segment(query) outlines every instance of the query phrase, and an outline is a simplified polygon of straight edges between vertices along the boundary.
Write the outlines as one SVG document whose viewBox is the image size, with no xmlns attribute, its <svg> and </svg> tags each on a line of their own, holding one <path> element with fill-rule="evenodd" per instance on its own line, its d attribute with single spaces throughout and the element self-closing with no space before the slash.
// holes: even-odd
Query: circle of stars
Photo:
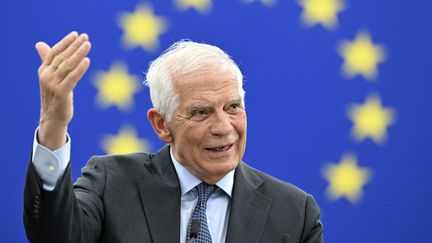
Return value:
<svg viewBox="0 0 432 243">
<path fill-rule="evenodd" d="M 371 170 L 360 166 L 354 153 L 349 153 L 342 156 L 339 163 L 328 163 L 324 165 L 323 176 L 328 182 L 326 193 L 329 199 L 336 200 L 342 197 L 346 198 L 350 203 L 355 203 L 362 199 L 363 191 L 363 187 L 371 181 Z M 344 60 L 341 67 L 343 75 L 347 78 L 352 78 L 356 76 L 361 76 L 368 81 L 373 81 L 377 80 L 378 74 L 378 64 L 382 63 L 386 58 L 384 47 L 373 43 L 370 34 L 366 31 L 359 31 L 354 40 L 350 41 L 345 40 L 340 42 L 338 46 L 338 53 Z M 381 145 L 384 143 L 387 137 L 387 130 L 390 125 L 394 124 L 395 120 L 395 110 L 383 107 L 380 98 L 377 94 L 372 94 L 368 96 L 363 104 L 351 104 L 348 108 L 347 115 L 349 119 L 353 124 L 351 131 L 351 136 L 355 141 L 359 142 L 368 138 Z M 316 25 L 320 25 L 327 29 L 335 30 L 339 23 L 337 16 L 340 12 L 347 9 L 343 0 L 299 0 L 298 3 L 302 6 L 303 10 L 301 17 L 302 23 L 307 27 L 311 27 Z"/>
<path fill-rule="evenodd" d="M 121 12 L 118 17 L 118 25 L 124 31 L 120 41 L 127 50 L 139 47 L 146 52 L 153 52 L 158 50 L 160 36 L 168 31 L 168 22 L 165 17 L 156 15 L 150 4 L 137 4 L 134 12 Z M 337 47 L 338 53 L 343 59 L 341 70 L 344 77 L 351 78 L 359 76 L 370 82 L 378 80 L 378 65 L 386 60 L 386 51 L 383 46 L 374 43 L 368 31 L 361 29 L 353 40 L 342 40 Z M 388 127 L 395 123 L 396 113 L 393 109 L 384 107 L 378 94 L 369 94 L 363 104 L 355 103 L 348 105 L 346 116 L 352 123 L 351 136 L 354 141 L 359 142 L 369 139 L 379 145 L 383 145 L 386 140 Z M 370 168 L 361 167 L 354 153 L 345 153 L 337 163 L 326 163 L 323 168 L 323 177 L 329 183 L 326 192 L 329 199 L 334 200 L 345 198 L 352 203 L 356 203 L 364 196 L 363 187 L 372 180 L 372 172 Z M 132 109 L 134 102 L 132 97 L 140 91 L 140 86 L 136 77 L 128 72 L 127 64 L 116 62 L 106 71 L 97 72 L 93 82 L 98 91 L 96 99 L 100 107 L 105 108 L 116 106 L 121 112 Z M 338 15 L 347 8 L 344 0 L 296 0 L 302 8 L 300 20 L 304 26 L 308 28 L 319 25 L 328 30 L 336 30 L 339 25 Z M 106 135 L 102 140 L 102 148 L 108 153 L 125 153 L 141 151 L 148 151 L 150 146 L 148 140 L 139 138 L 135 128 L 129 125 L 122 125 L 117 135 Z M 200 14 L 208 14 L 213 7 L 213 0 L 172 0 L 175 7 L 182 12 L 192 8 Z M 277 5 L 277 0 L 240 0 L 247 4 L 258 2 L 269 7 Z"/>
</svg>

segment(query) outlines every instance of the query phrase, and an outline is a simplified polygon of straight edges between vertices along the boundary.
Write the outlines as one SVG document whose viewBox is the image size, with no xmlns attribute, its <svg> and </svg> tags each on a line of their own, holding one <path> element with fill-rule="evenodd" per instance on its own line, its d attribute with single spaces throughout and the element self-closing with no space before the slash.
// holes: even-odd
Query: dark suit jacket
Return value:
<svg viewBox="0 0 432 243">
<path fill-rule="evenodd" d="M 53 191 L 44 191 L 32 163 L 29 164 L 24 195 L 24 222 L 28 239 L 32 242 L 86 243 L 97 242 L 125 242 L 135 243 L 139 242 L 170 243 L 179 242 L 180 206 L 180 188 L 178 178 L 169 154 L 169 146 L 165 147 L 155 154 L 138 153 L 126 155 L 116 155 L 91 158 L 82 171 L 82 176 L 72 185 L 69 167 Z M 230 216 L 226 239 L 227 243 L 244 243 L 262 242 L 266 243 L 285 242 L 322 242 L 322 228 L 319 209 L 312 197 L 294 186 L 276 179 L 256 170 L 241 162 L 235 172 Z"/>
</svg>

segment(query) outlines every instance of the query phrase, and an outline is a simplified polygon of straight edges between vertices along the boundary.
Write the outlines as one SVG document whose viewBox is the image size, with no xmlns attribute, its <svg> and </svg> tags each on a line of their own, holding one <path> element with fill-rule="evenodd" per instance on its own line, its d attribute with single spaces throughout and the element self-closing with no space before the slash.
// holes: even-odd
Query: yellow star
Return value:
<svg viewBox="0 0 432 243">
<path fill-rule="evenodd" d="M 328 180 L 329 184 L 326 190 L 328 197 L 333 200 L 336 200 L 342 197 L 345 197 L 352 203 L 358 202 L 362 197 L 363 193 L 363 186 L 369 182 L 371 178 L 371 173 L 370 169 L 357 166 L 357 160 L 354 154 L 345 154 L 341 159 L 340 164 L 327 164 L 324 168 L 324 178 Z"/>
<path fill-rule="evenodd" d="M 385 108 L 381 106 L 381 102 L 379 96 L 375 95 L 369 95 L 363 105 L 353 104 L 348 109 L 348 115 L 350 119 L 354 124 L 351 132 L 353 137 L 357 140 L 360 141 L 366 138 L 370 138 L 377 143 L 381 143 L 381 144 L 385 141 L 387 134 L 387 127 L 393 124 L 395 120 L 395 112 L 391 109 Z"/>
<path fill-rule="evenodd" d="M 313 26 L 317 24 L 321 24 L 324 27 L 328 29 L 333 29 L 337 27 L 338 23 L 337 14 L 343 10 L 344 10 L 344 5 L 342 0 L 299 0 L 299 4 L 303 7 L 303 11 L 301 17 L 303 23 L 307 26 Z"/>
<path fill-rule="evenodd" d="M 148 152 L 149 144 L 146 140 L 142 139 L 142 140 L 137 137 L 136 130 L 130 126 L 123 126 L 119 132 L 116 136 L 111 135 L 107 135 L 103 138 L 102 145 L 105 152 L 109 154 L 121 154 L 137 152 Z"/>
<path fill-rule="evenodd" d="M 212 1 L 210 0 L 176 0 L 175 3 L 178 8 L 182 10 L 185 10 L 189 8 L 194 8 L 199 12 L 204 13 L 208 13 L 211 9 L 212 5 Z"/>
<path fill-rule="evenodd" d="M 111 66 L 110 71 L 104 72 L 99 72 L 95 75 L 94 84 L 98 90 L 97 99 L 98 103 L 103 107 L 106 108 L 112 105 L 116 105 L 120 110 L 126 110 L 131 108 L 133 104 L 133 95 L 140 90 L 140 86 L 138 83 L 138 78 L 128 73 L 126 66 L 120 63 L 116 63 Z"/>
<path fill-rule="evenodd" d="M 370 81 L 374 80 L 376 78 L 378 71 L 377 67 L 379 63 L 383 62 L 385 59 L 385 48 L 379 45 L 375 45 L 371 42 L 371 38 L 369 34 L 364 31 L 360 31 L 357 35 L 355 40 L 351 42 L 347 41 L 343 41 L 339 46 L 339 51 L 340 55 L 344 58 L 344 62 L 342 67 L 343 73 L 349 77 L 353 77 L 358 74 Z"/>
<path fill-rule="evenodd" d="M 151 7 L 146 5 L 137 5 L 135 12 L 131 13 L 126 12 L 121 14 L 119 20 L 119 24 L 124 32 L 122 39 L 124 45 L 128 48 L 133 48 L 137 46 L 141 46 L 144 50 L 149 51 L 154 51 L 158 48 L 159 44 L 159 36 L 167 30 L 167 24 L 165 18 L 161 17 L 155 16 Z"/>
</svg>

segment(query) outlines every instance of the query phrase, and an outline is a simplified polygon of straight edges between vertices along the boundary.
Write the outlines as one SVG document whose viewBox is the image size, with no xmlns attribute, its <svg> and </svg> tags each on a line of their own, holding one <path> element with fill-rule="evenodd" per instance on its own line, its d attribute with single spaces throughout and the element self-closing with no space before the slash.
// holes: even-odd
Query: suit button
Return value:
<svg viewBox="0 0 432 243">
<path fill-rule="evenodd" d="M 33 213 L 34 211 L 35 217 L 37 217 L 38 219 L 39 215 L 39 209 L 34 208 Z"/>
</svg>

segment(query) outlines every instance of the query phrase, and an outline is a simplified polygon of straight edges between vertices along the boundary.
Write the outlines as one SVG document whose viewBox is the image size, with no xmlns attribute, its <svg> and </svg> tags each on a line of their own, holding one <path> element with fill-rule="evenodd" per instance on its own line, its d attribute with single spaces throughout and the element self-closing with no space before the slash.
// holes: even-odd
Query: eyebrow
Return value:
<svg viewBox="0 0 432 243">
<path fill-rule="evenodd" d="M 193 103 L 188 107 L 193 108 L 206 108 L 211 107 L 211 106 L 205 103 L 199 102 L 195 102 L 197 103 Z M 227 104 L 236 103 L 242 103 L 242 99 L 240 98 L 235 98 L 231 99 L 228 103 L 227 101 Z"/>
<path fill-rule="evenodd" d="M 212 106 L 205 103 L 199 102 L 195 102 L 197 103 L 192 103 L 190 106 L 186 107 L 186 111 L 189 112 L 196 109 L 207 109 L 212 107 Z M 240 97 L 237 97 L 232 99 L 226 104 L 240 103 L 241 104 L 243 103 L 241 98 Z"/>
<path fill-rule="evenodd" d="M 190 113 L 195 110 L 202 109 L 207 109 L 211 107 L 211 106 L 201 103 L 195 103 L 187 107 L 186 108 L 186 112 L 189 113 Z"/>
<path fill-rule="evenodd" d="M 234 98 L 236 99 L 232 99 L 229 103 L 238 103 L 242 104 L 243 103 L 241 98 Z"/>
</svg>

